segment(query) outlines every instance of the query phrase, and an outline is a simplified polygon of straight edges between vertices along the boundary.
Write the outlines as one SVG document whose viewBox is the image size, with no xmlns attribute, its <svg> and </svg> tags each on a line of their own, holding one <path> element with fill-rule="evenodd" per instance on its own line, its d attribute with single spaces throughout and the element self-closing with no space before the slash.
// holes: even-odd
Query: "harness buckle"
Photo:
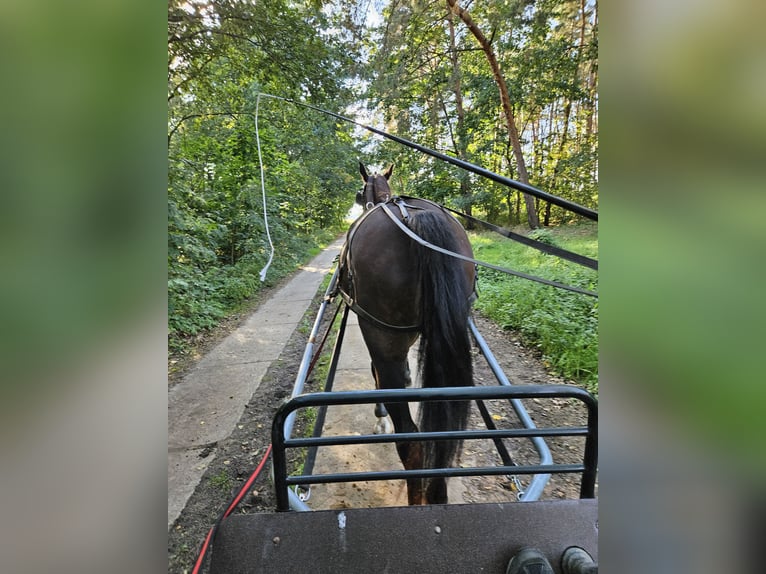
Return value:
<svg viewBox="0 0 766 574">
<path fill-rule="evenodd" d="M 407 223 L 409 219 L 409 213 L 406 207 L 406 204 L 403 198 L 397 197 L 393 199 L 393 203 L 398 207 L 402 216 L 403 222 Z"/>
</svg>

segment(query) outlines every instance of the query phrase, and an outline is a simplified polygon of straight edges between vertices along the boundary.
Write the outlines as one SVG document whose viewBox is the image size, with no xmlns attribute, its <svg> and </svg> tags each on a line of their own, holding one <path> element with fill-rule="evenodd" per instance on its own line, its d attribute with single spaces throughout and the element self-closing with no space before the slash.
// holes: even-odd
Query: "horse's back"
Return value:
<svg viewBox="0 0 766 574">
<path fill-rule="evenodd" d="M 408 303 L 400 303 L 411 310 L 418 308 L 416 280 L 419 272 L 420 259 L 425 248 L 406 235 L 390 218 L 381 206 L 366 215 L 355 230 L 349 245 L 349 256 L 355 291 L 361 304 L 394 297 L 398 300 L 409 298 Z M 472 258 L 472 249 L 466 234 L 459 222 L 440 207 L 427 201 L 408 197 L 404 208 L 410 221 L 409 226 L 417 228 L 417 219 L 425 215 L 434 220 L 447 240 L 435 242 L 440 247 L 445 247 Z M 468 297 L 473 287 L 474 268 L 472 264 L 451 257 L 450 264 L 464 267 L 466 296 Z M 401 220 L 402 212 L 395 205 L 389 204 L 387 209 Z"/>
<path fill-rule="evenodd" d="M 361 296 L 368 299 L 383 297 L 407 288 L 408 284 L 417 273 L 417 255 L 412 245 L 412 241 L 393 223 L 380 207 L 367 215 L 355 231 L 349 246 L 349 262 L 351 266 L 355 290 Z"/>
</svg>

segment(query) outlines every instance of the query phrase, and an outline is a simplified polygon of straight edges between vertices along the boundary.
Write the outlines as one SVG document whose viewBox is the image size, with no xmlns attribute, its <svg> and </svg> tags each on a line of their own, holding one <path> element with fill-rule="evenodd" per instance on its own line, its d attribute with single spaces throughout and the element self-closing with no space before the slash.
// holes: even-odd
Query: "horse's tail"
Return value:
<svg viewBox="0 0 766 574">
<path fill-rule="evenodd" d="M 423 388 L 472 386 L 473 382 L 471 343 L 468 330 L 468 321 L 471 303 L 468 294 L 471 289 L 470 278 L 466 277 L 464 264 L 459 260 L 416 243 L 417 255 L 421 271 L 421 341 L 419 351 L 420 376 Z M 466 401 L 429 401 L 422 404 L 420 411 L 420 429 L 425 432 L 465 429 L 467 422 L 470 404 Z M 444 215 L 434 211 L 419 211 L 411 215 L 409 227 L 426 241 L 452 251 L 457 251 L 458 243 Z M 427 441 L 424 446 L 424 468 L 451 467 L 460 446 L 460 441 Z"/>
</svg>

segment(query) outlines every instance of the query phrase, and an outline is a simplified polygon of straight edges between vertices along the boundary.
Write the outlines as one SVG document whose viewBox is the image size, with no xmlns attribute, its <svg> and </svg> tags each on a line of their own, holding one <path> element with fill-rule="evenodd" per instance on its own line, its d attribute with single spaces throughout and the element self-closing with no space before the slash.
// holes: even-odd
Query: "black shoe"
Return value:
<svg viewBox="0 0 766 574">
<path fill-rule="evenodd" d="M 552 567 L 543 554 L 538 550 L 534 548 L 525 548 L 521 550 L 512 558 L 507 567 L 506 574 L 554 574 Z"/>
<path fill-rule="evenodd" d="M 562 572 L 565 574 L 597 574 L 598 570 L 598 566 L 593 560 L 591 556 L 584 549 L 574 546 L 566 549 L 562 556 L 561 563 Z"/>
</svg>

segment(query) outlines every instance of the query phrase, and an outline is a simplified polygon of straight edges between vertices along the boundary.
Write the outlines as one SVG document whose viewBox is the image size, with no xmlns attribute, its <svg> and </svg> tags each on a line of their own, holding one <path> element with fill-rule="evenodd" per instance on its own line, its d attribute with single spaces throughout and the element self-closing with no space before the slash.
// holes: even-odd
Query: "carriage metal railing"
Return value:
<svg viewBox="0 0 766 574">
<path fill-rule="evenodd" d="M 409 389 L 331 392 L 343 340 L 349 308 L 341 302 L 344 308 L 325 384 L 325 392 L 302 394 L 318 341 L 323 317 L 335 291 L 338 275 L 337 268 L 327 288 L 308 340 L 290 400 L 280 408 L 275 416 L 272 431 L 274 455 L 274 474 L 279 510 L 293 509 L 305 511 L 312 510 L 290 486 L 362 480 L 383 480 L 420 477 L 499 475 L 533 475 L 527 487 L 519 496 L 519 501 L 535 501 L 539 498 L 552 473 L 582 473 L 581 498 L 594 497 L 597 456 L 597 401 L 590 393 L 577 387 L 565 385 L 531 385 L 515 386 L 508 379 L 472 320 L 468 323 L 474 339 L 498 382 L 498 386 L 432 389 Z M 314 458 L 319 447 L 332 445 L 400 442 L 421 440 L 478 439 L 493 439 L 503 466 L 472 468 L 427 469 L 416 471 L 400 471 L 312 475 Z M 451 431 L 440 433 L 410 433 L 406 434 L 321 437 L 322 427 L 327 407 L 340 404 L 373 404 L 383 402 L 419 402 L 429 400 L 474 400 L 486 425 L 487 430 Z M 578 399 L 588 407 L 588 426 L 562 429 L 537 429 L 520 399 L 541 398 L 566 397 Z M 554 465 L 545 437 L 554 436 L 587 436 L 582 465 Z M 484 399 L 508 399 L 525 429 L 498 430 L 484 405 Z M 540 459 L 539 464 L 520 466 L 514 464 L 501 439 L 529 437 Z M 297 411 L 307 407 L 319 407 L 313 438 L 292 438 Z M 286 465 L 286 448 L 309 448 L 305 475 L 288 476 Z"/>
<path fill-rule="evenodd" d="M 280 407 L 275 416 L 272 431 L 274 475 L 278 512 L 290 509 L 289 486 L 358 481 L 373 481 L 414 478 L 484 476 L 515 474 L 520 475 L 566 473 L 578 473 L 582 474 L 580 498 L 594 498 L 597 467 L 597 400 L 589 393 L 581 388 L 565 385 L 526 385 L 516 386 L 430 388 L 309 393 L 294 397 Z M 568 398 L 580 400 L 588 409 L 588 426 L 543 428 L 481 429 L 458 431 L 332 436 L 327 437 L 289 438 L 285 436 L 285 423 L 290 415 L 300 409 L 312 407 L 330 407 L 340 405 L 374 404 L 381 402 L 406 402 L 503 399 L 516 400 L 530 398 Z M 506 465 L 480 467 L 333 473 L 317 475 L 313 474 L 288 475 L 286 449 L 379 443 L 394 443 L 427 440 L 460 440 L 544 437 L 560 437 L 565 436 L 586 437 L 582 463 L 570 464 Z"/>
</svg>

